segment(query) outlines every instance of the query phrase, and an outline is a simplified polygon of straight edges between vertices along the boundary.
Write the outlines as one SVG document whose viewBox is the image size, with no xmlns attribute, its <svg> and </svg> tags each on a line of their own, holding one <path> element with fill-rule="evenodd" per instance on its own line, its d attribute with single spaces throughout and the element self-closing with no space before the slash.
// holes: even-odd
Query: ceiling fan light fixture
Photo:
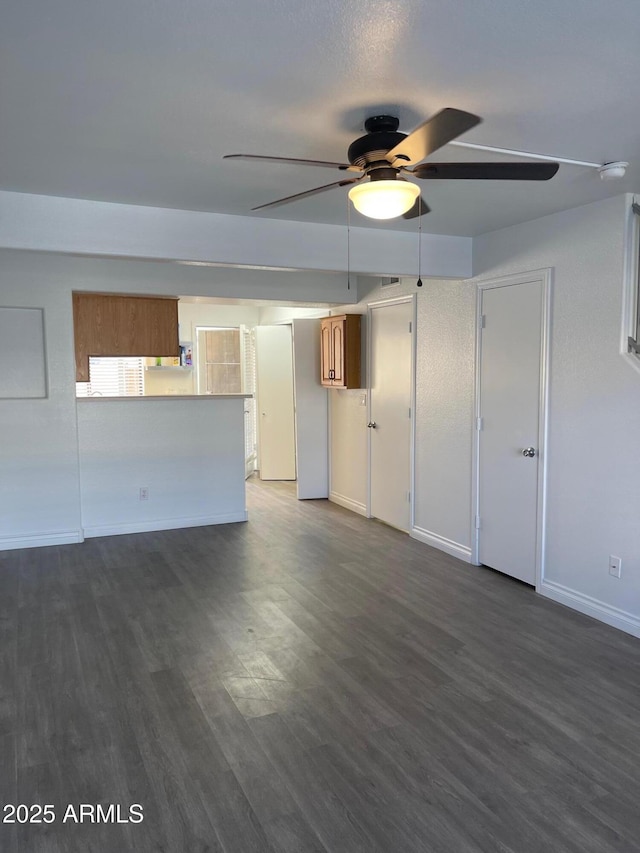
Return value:
<svg viewBox="0 0 640 853">
<path fill-rule="evenodd" d="M 391 219 L 402 215 L 410 210 L 420 194 L 420 188 L 414 183 L 399 179 L 397 180 L 378 180 L 360 184 L 351 188 L 348 194 L 349 198 L 358 212 L 368 217 L 376 219 Z"/>
</svg>

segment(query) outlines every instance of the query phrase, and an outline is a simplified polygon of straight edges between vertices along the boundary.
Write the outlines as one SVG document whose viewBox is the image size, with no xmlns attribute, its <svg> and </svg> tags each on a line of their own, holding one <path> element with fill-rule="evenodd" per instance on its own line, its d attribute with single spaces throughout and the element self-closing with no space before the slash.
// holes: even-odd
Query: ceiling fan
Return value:
<svg viewBox="0 0 640 853">
<path fill-rule="evenodd" d="M 422 163 L 433 152 L 481 122 L 478 116 L 453 108 L 446 108 L 424 122 L 408 135 L 398 131 L 399 121 L 396 117 L 385 115 L 372 116 L 365 121 L 366 134 L 353 142 L 347 151 L 348 163 L 344 163 L 262 155 L 240 154 L 225 155 L 225 159 L 238 159 L 331 168 L 356 174 L 355 178 L 347 178 L 257 206 L 251 210 L 262 210 L 279 206 L 338 187 L 352 186 L 348 196 L 358 211 L 371 218 L 388 219 L 400 216 L 410 220 L 431 210 L 421 196 L 419 187 L 403 176 L 425 180 L 547 180 L 556 174 L 560 164 L 551 162 L 498 163 L 480 162 Z"/>
</svg>

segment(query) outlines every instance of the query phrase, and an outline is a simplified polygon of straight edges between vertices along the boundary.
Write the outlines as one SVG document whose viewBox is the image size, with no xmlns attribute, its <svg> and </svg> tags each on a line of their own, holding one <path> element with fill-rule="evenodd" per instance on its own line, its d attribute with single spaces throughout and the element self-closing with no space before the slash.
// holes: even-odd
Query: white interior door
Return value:
<svg viewBox="0 0 640 853">
<path fill-rule="evenodd" d="M 260 478 L 267 480 L 296 480 L 296 472 L 292 342 L 291 325 L 259 326 L 255 327 L 256 339 L 256 379 L 258 414 L 258 454 Z"/>
<path fill-rule="evenodd" d="M 244 405 L 245 439 L 245 478 L 251 477 L 257 466 L 257 437 L 256 414 L 256 369 L 255 336 L 254 329 L 241 327 L 242 387 L 242 392 L 254 395 L 249 398 L 245 398 Z"/>
<path fill-rule="evenodd" d="M 370 515 L 406 532 L 410 526 L 410 489 L 412 373 L 412 338 L 413 300 L 372 307 L 370 313 L 370 420 L 371 446 L 370 487 Z"/>
<path fill-rule="evenodd" d="M 328 498 L 328 391 L 320 383 L 320 319 L 297 318 L 292 320 L 293 338 L 297 479 L 297 499 Z"/>
<path fill-rule="evenodd" d="M 478 481 L 478 562 L 531 584 L 536 582 L 541 439 L 540 418 L 543 353 L 544 284 L 541 279 L 481 290 L 481 310 L 479 384 Z"/>
</svg>

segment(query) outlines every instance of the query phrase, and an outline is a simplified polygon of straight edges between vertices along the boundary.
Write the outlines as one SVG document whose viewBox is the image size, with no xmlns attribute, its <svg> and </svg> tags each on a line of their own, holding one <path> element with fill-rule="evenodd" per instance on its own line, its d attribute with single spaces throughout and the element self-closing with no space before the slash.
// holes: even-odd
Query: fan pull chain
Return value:
<svg viewBox="0 0 640 853">
<path fill-rule="evenodd" d="M 419 244 L 418 251 L 418 277 L 416 285 L 418 287 L 422 287 L 423 283 L 421 277 L 421 266 L 422 244 L 422 210 L 421 212 L 422 199 L 421 194 L 418 198 L 418 240 Z"/>
<path fill-rule="evenodd" d="M 350 290 L 350 207 L 349 198 L 347 194 L 346 198 L 347 208 L 347 290 Z"/>
</svg>

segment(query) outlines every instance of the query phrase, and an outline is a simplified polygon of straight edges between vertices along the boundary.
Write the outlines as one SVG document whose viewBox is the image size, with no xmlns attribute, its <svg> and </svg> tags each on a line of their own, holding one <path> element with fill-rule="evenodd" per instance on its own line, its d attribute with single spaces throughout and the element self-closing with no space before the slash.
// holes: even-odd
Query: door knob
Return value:
<svg viewBox="0 0 640 853">
<path fill-rule="evenodd" d="M 536 452 L 535 448 L 531 447 L 527 447 L 522 450 L 522 455 L 525 457 L 530 458 L 535 457 L 536 453 Z"/>
<path fill-rule="evenodd" d="M 367 425 L 368 428 L 372 428 L 373 429 L 377 428 L 377 424 L 374 422 L 369 422 Z"/>
</svg>

